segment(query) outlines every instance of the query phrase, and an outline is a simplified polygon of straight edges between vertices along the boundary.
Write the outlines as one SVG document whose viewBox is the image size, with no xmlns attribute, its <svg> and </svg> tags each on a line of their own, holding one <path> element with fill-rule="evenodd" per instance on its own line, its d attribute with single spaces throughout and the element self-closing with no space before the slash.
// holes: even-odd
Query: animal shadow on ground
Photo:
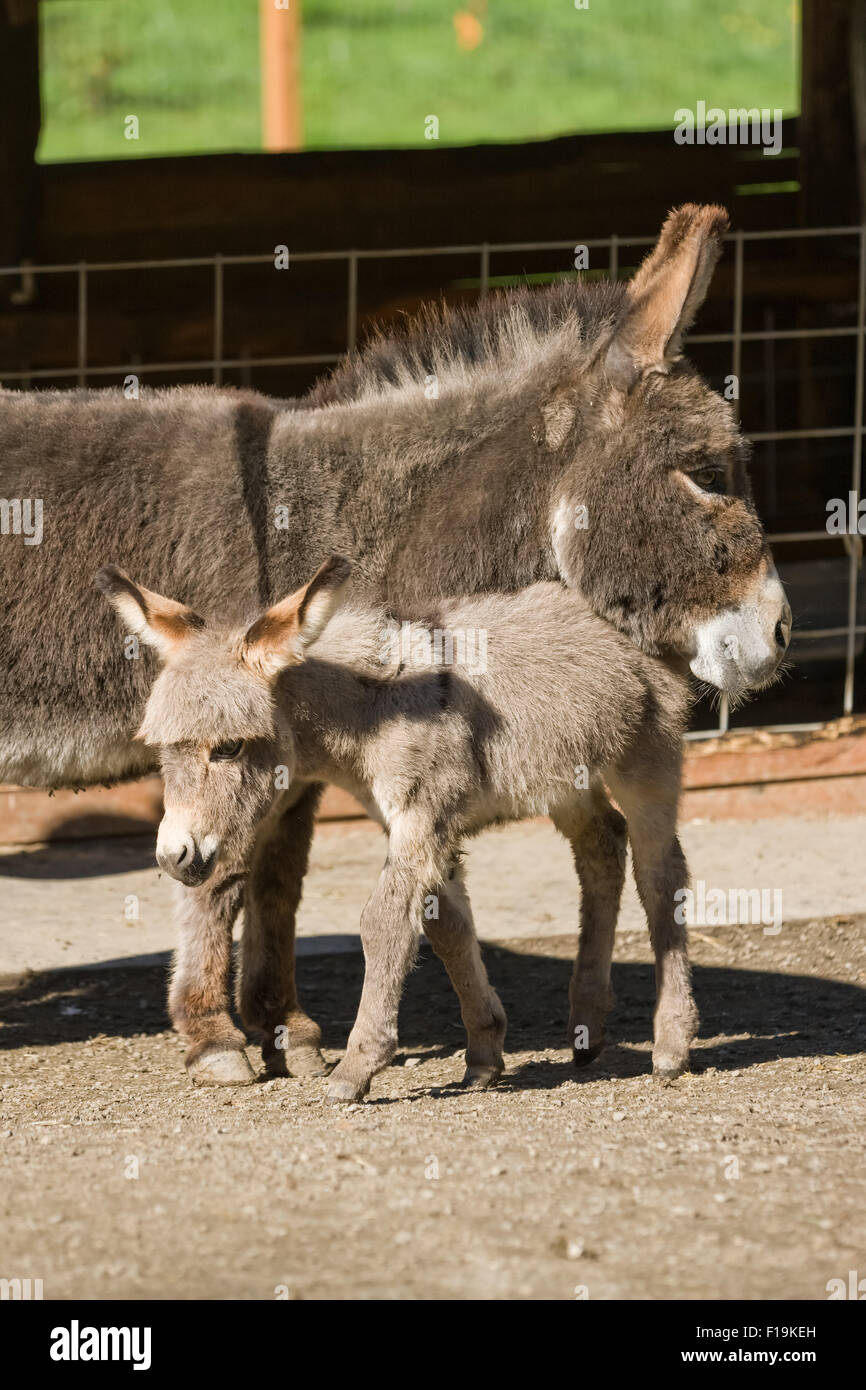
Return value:
<svg viewBox="0 0 866 1390">
<path fill-rule="evenodd" d="M 717 966 L 694 968 L 696 998 L 701 1014 L 700 1040 L 693 1053 L 693 1070 L 741 1068 L 779 1058 L 851 1055 L 866 1049 L 866 992 L 857 986 L 823 978 Z M 551 1088 L 573 1078 L 628 1077 L 649 1072 L 655 985 L 652 965 L 629 962 L 614 964 L 613 981 L 617 1002 L 609 1023 L 607 1046 L 598 1061 L 576 1073 L 569 1058 L 529 1058 L 519 1063 L 512 1055 L 565 1048 L 571 957 L 533 954 L 499 945 L 484 950 L 489 973 L 508 1013 L 507 1073 L 500 1085 L 510 1089 Z M 99 1035 L 121 1037 L 162 1033 L 169 1028 L 165 1005 L 167 955 L 164 964 L 100 969 L 55 971 L 29 977 L 17 989 L 0 992 L 0 1050 L 83 1042 Z M 442 1058 L 462 1050 L 465 1044 L 457 1002 L 440 962 L 425 948 L 407 983 L 400 1018 L 400 1050 Z M 363 956 L 356 952 L 302 957 L 298 965 L 302 1003 L 323 1028 L 325 1048 L 343 1050 L 360 996 L 363 974 Z"/>
<path fill-rule="evenodd" d="M 155 862 L 156 830 L 150 826 L 143 830 L 144 823 L 135 819 L 90 812 L 85 816 L 67 819 L 49 838 L 44 846 L 24 848 L 0 855 L 0 878 L 55 880 L 100 877 L 153 867 Z M 120 820 L 129 825 L 122 835 L 118 830 Z"/>
</svg>

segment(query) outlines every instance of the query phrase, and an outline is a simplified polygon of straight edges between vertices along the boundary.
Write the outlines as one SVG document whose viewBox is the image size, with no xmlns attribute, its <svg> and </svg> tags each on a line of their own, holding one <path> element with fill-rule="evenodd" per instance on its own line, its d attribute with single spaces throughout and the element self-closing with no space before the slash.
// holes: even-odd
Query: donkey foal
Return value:
<svg viewBox="0 0 866 1390">
<path fill-rule="evenodd" d="M 685 928 L 674 919 L 675 893 L 688 879 L 676 832 L 682 738 L 689 702 L 686 662 L 647 656 L 561 584 L 544 581 L 515 594 L 444 600 L 425 622 L 398 625 L 384 609 L 347 594 L 350 562 L 333 556 L 304 588 L 266 611 L 246 630 L 211 629 L 192 611 L 137 586 L 114 568 L 103 569 L 96 580 L 131 629 L 159 651 L 165 663 L 151 691 L 139 737 L 160 749 L 167 805 L 156 848 L 159 864 L 185 885 L 201 885 L 219 862 L 225 874 L 261 873 L 272 824 L 286 809 L 279 785 L 333 783 L 349 790 L 380 820 L 389 835 L 386 863 L 360 920 L 366 970 L 361 1002 L 345 1055 L 330 1077 L 329 1100 L 357 1101 L 396 1052 L 398 1001 L 423 928 L 456 989 L 467 1034 L 465 1084 L 486 1087 L 502 1072 L 505 1014 L 484 970 L 459 861 L 463 841 L 493 823 L 547 813 L 571 844 L 582 891 L 580 944 L 570 990 L 569 1032 L 577 1065 L 599 1054 L 610 1004 L 610 963 L 624 873 L 627 823 L 638 887 L 646 911 L 656 958 L 657 989 L 653 1061 L 655 1073 L 669 1079 L 686 1068 L 698 1020 L 690 987 Z M 277 949 L 260 909 L 245 925 L 239 1001 L 243 1022 L 263 1035 L 265 1060 L 275 1069 L 275 1031 L 287 1021 Z M 213 1036 L 203 1044 L 216 1053 L 229 1041 Z M 626 818 L 611 806 L 602 783 L 608 784 Z"/>
</svg>

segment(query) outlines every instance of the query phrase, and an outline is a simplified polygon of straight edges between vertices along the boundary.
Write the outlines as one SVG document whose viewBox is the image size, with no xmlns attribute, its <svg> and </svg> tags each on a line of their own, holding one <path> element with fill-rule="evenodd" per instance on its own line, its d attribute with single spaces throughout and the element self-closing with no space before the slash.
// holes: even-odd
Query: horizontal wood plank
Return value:
<svg viewBox="0 0 866 1390">
<path fill-rule="evenodd" d="M 866 717 L 838 720 L 814 733 L 790 734 L 768 733 L 732 734 L 727 739 L 688 744 L 684 768 L 682 816 L 728 817 L 860 812 L 866 810 Z M 93 788 L 77 793 L 65 790 L 52 794 L 32 788 L 0 787 L 0 844 L 24 844 L 71 838 L 90 838 L 120 834 L 152 833 L 162 814 L 161 782 L 157 776 L 108 788 Z M 366 818 L 366 811 L 352 796 L 336 787 L 328 787 L 319 810 L 319 821 L 335 823 Z"/>
</svg>

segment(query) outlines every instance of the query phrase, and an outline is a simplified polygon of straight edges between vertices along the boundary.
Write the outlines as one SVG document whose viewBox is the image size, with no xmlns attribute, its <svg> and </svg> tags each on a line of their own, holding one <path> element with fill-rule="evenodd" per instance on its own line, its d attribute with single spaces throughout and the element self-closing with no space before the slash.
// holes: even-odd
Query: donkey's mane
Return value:
<svg viewBox="0 0 866 1390">
<path fill-rule="evenodd" d="M 626 304 L 627 285 L 605 281 L 591 282 L 563 281 L 540 289 L 526 286 L 498 292 L 471 305 L 449 306 L 442 301 L 429 303 L 401 327 L 379 326 L 361 349 L 350 354 L 311 389 L 304 403 L 314 407 L 343 403 L 424 382 L 430 374 L 466 377 L 476 369 L 514 363 L 515 355 L 537 355 L 546 340 L 564 333 L 573 334 L 575 344 L 592 344 L 619 319 Z"/>
</svg>

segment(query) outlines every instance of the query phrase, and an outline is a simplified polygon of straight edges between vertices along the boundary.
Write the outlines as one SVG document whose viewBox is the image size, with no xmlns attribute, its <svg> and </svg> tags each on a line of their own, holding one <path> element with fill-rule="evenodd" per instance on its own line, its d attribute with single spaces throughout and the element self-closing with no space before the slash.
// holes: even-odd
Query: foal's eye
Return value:
<svg viewBox="0 0 866 1390">
<path fill-rule="evenodd" d="M 225 761 L 232 760 L 238 757 L 243 748 L 244 744 L 243 740 L 225 741 L 214 747 L 210 753 L 210 761 Z"/>
<path fill-rule="evenodd" d="M 726 493 L 726 480 L 725 469 L 720 466 L 710 466 L 688 474 L 690 478 L 702 490 L 713 493 Z"/>
</svg>

